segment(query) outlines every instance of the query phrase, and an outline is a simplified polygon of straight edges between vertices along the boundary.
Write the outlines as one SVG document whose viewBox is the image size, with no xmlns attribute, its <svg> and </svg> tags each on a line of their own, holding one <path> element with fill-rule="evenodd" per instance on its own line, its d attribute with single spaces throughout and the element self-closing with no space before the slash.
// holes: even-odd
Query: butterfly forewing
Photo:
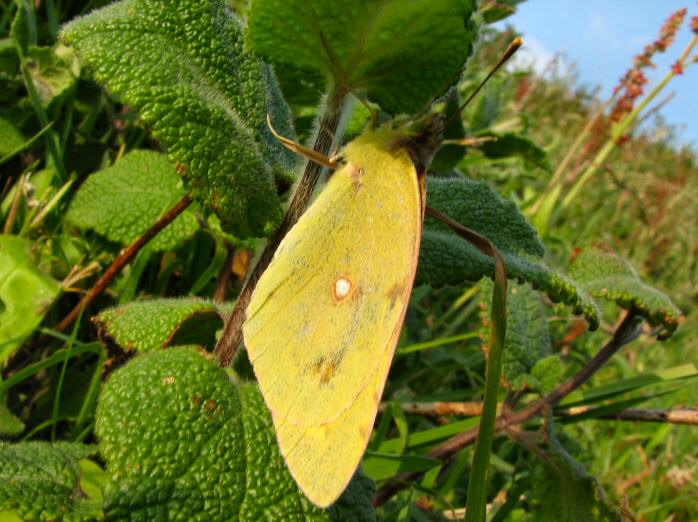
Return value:
<svg viewBox="0 0 698 522">
<path fill-rule="evenodd" d="M 246 347 L 266 403 L 272 412 L 280 448 L 294 477 L 307 495 L 319 505 L 328 505 L 341 493 L 356 468 L 366 446 L 404 316 L 416 268 L 421 228 L 421 196 L 415 168 L 396 131 L 384 129 L 364 134 L 348 145 L 344 152 L 345 164 L 335 172 L 323 192 L 281 243 L 276 255 L 254 291 L 243 330 Z"/>
</svg>

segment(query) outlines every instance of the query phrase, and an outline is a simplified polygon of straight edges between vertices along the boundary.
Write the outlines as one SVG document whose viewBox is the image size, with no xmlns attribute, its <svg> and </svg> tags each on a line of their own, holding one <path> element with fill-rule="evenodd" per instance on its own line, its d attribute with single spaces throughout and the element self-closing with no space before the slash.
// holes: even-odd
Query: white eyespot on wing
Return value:
<svg viewBox="0 0 698 522">
<path fill-rule="evenodd" d="M 333 290 L 333 301 L 337 303 L 342 301 L 349 296 L 352 290 L 353 283 L 348 277 L 344 276 L 340 276 L 334 281 Z"/>
</svg>

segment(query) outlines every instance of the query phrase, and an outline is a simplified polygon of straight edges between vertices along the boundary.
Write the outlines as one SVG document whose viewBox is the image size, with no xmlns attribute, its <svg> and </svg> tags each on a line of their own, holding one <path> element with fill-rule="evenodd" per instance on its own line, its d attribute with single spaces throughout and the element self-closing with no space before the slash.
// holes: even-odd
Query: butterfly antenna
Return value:
<svg viewBox="0 0 698 522">
<path fill-rule="evenodd" d="M 450 124 L 454 117 L 459 116 L 462 112 L 480 91 L 489 80 L 517 51 L 523 45 L 524 41 L 522 37 L 516 37 L 509 45 L 504 53 L 482 82 L 478 85 L 456 112 L 449 117 L 442 125 L 441 132 Z"/>
<path fill-rule="evenodd" d="M 279 134 L 274 128 L 269 114 L 267 114 L 267 124 L 273 136 L 284 146 L 291 151 L 303 156 L 309 160 L 319 164 L 330 169 L 336 169 L 338 166 L 336 155 L 330 158 L 314 150 L 304 146 L 286 137 Z"/>
</svg>

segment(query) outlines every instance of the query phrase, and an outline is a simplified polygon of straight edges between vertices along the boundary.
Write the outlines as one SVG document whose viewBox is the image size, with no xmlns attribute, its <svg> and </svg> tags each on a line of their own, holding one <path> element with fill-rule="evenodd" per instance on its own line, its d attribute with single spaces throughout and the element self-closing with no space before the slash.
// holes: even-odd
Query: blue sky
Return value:
<svg viewBox="0 0 698 522">
<path fill-rule="evenodd" d="M 644 46 L 657 38 L 661 26 L 671 13 L 684 6 L 689 9 L 686 21 L 674 44 L 666 53 L 655 55 L 656 70 L 645 70 L 651 85 L 657 82 L 677 59 L 693 36 L 688 27 L 690 17 L 698 14 L 698 2 L 670 0 L 528 0 L 518 6 L 518 13 L 497 25 L 503 27 L 508 22 L 524 35 L 528 52 L 527 59 L 545 63 L 558 51 L 562 51 L 567 61 L 575 64 L 580 82 L 589 86 L 600 85 L 604 98 L 610 95 L 614 86 L 632 63 L 633 56 L 641 52 Z M 678 135 L 680 143 L 690 143 L 698 151 L 698 63 L 686 69 L 683 75 L 675 78 L 657 100 L 661 100 L 671 91 L 676 92 L 673 100 L 660 111 L 668 122 L 679 126 Z"/>
</svg>

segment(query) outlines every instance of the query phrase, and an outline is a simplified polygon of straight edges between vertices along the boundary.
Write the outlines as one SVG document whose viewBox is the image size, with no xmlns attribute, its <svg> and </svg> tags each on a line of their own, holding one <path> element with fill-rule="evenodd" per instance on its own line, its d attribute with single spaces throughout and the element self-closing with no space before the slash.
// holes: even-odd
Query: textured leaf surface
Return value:
<svg viewBox="0 0 698 522">
<path fill-rule="evenodd" d="M 186 329 L 188 342 L 178 344 L 195 344 L 206 345 L 205 341 L 223 325 L 222 313 L 214 302 L 194 298 L 176 299 L 164 299 L 138 301 L 105 310 L 93 319 L 98 327 L 101 339 L 109 343 L 114 342 L 123 350 L 145 352 L 162 349 L 171 345 L 180 331 Z"/>
<path fill-rule="evenodd" d="M 270 230 L 282 216 L 275 185 L 275 176 L 287 178 L 296 158 L 273 138 L 266 125 L 266 113 L 270 114 L 278 131 L 288 136 L 293 136 L 288 109 L 283 101 L 270 69 L 254 56 L 243 52 L 243 34 L 240 23 L 229 13 L 222 0 L 122 0 L 75 21 L 64 27 L 62 38 L 75 48 L 80 59 L 94 69 L 97 79 L 105 84 L 112 93 L 134 108 L 153 130 L 153 134 L 165 144 L 172 160 L 183 166 L 185 186 L 203 204 L 214 210 L 239 236 L 262 235 Z"/>
<path fill-rule="evenodd" d="M 674 304 L 668 296 L 643 282 L 633 267 L 623 258 L 611 252 L 596 248 L 587 248 L 578 255 L 572 268 L 572 274 L 593 296 L 610 300 L 625 309 L 636 308 L 652 326 L 661 326 L 662 330 L 659 335 L 660 339 L 668 338 L 673 334 L 682 318 L 682 313 Z"/>
<path fill-rule="evenodd" d="M 25 426 L 23 422 L 14 415 L 12 413 L 6 406 L 0 403 L 0 438 L 10 438 L 15 437 L 23 432 Z"/>
<path fill-rule="evenodd" d="M 543 290 L 555 302 L 563 302 L 572 307 L 574 313 L 585 315 L 591 329 L 598 327 L 598 311 L 596 303 L 582 288 L 569 278 L 548 266 L 542 259 L 544 249 L 535 231 L 518 210 L 513 202 L 503 199 L 485 183 L 464 179 L 439 179 L 429 178 L 427 188 L 428 204 L 448 215 L 463 225 L 483 235 L 495 244 L 504 256 L 510 278 L 529 283 L 533 288 Z M 424 229 L 417 275 L 417 283 L 427 283 L 434 287 L 440 287 L 447 284 L 456 285 L 468 281 L 477 281 L 484 276 L 492 276 L 494 269 L 493 260 L 451 232 L 442 224 L 427 217 Z"/>
<path fill-rule="evenodd" d="M 323 72 L 337 91 L 363 94 L 391 114 L 418 112 L 433 96 L 442 94 L 458 78 L 460 70 L 471 53 L 478 29 L 471 17 L 477 9 L 473 0 L 364 0 L 349 2 L 341 0 L 253 0 L 250 16 L 250 40 L 252 48 L 270 62 Z"/>
<path fill-rule="evenodd" d="M 621 518 L 615 508 L 610 505 L 596 478 L 588 473 L 585 468 L 566 451 L 554 434 L 550 434 L 551 445 L 548 451 L 544 451 L 545 461 L 536 461 L 532 471 L 532 487 L 531 512 L 535 521 L 543 522 L 620 522 Z"/>
<path fill-rule="evenodd" d="M 56 521 L 101 520 L 101 510 L 98 503 L 90 502 L 81 486 L 81 474 L 80 460 L 95 454 L 95 448 L 75 443 L 64 443 L 25 442 L 16 444 L 0 443 L 0 519 L 13 513 L 26 521 Z"/>
<path fill-rule="evenodd" d="M 371 481 L 361 476 L 356 477 L 339 501 L 327 512 L 315 507 L 304 497 L 293 481 L 278 450 L 270 417 L 256 386 L 247 385 L 238 387 L 231 382 L 227 374 L 206 356 L 190 346 L 140 355 L 113 374 L 105 386 L 98 409 L 97 432 L 100 442 L 100 450 L 108 465 L 109 480 L 105 488 L 105 512 L 110 520 L 238 520 L 242 521 L 273 520 L 375 520 L 371 502 L 374 491 Z"/>
<path fill-rule="evenodd" d="M 112 166 L 91 175 L 81 186 L 71 204 L 66 218 L 74 225 L 84 229 L 92 229 L 112 241 L 127 245 L 131 243 L 144 233 L 168 210 L 185 195 L 181 181 L 173 166 L 166 157 L 153 151 L 137 150 L 126 155 Z M 199 227 L 193 212 L 185 211 L 160 232 L 148 245 L 155 250 L 171 250 L 190 237 Z"/>
<path fill-rule="evenodd" d="M 507 312 L 507 320 L 503 367 L 503 377 L 511 388 L 515 390 L 521 389 L 527 386 L 536 387 L 538 381 L 531 376 L 531 372 L 538 361 L 552 354 L 552 349 L 547 318 L 543 304 L 538 293 L 527 285 L 515 283 L 510 285 Z M 481 293 L 484 303 L 482 317 L 486 327 L 482 338 L 487 339 L 489 335 L 489 324 L 492 290 L 492 283 L 488 280 L 483 280 Z"/>
<path fill-rule="evenodd" d="M 49 276 L 37 269 L 32 250 L 32 244 L 28 240 L 14 236 L 2 235 L 0 239 L 0 364 L 10 356 L 13 352 L 38 325 L 49 307 L 60 291 L 60 285 Z"/>
</svg>

